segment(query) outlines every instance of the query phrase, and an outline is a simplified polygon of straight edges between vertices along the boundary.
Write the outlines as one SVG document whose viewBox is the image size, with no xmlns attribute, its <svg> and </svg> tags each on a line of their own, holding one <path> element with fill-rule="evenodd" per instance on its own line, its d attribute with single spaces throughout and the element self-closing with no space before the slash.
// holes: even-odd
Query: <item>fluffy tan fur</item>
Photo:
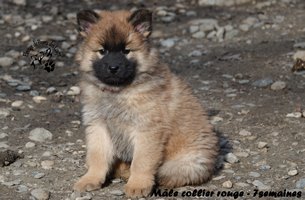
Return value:
<svg viewBox="0 0 305 200">
<path fill-rule="evenodd" d="M 169 68 L 160 62 L 154 49 L 149 44 L 144 36 L 134 30 L 133 26 L 126 20 L 132 13 L 124 11 L 118 11 L 112 12 L 100 11 L 101 18 L 92 28 L 86 37 L 77 55 L 82 75 L 80 86 L 82 91 L 83 121 L 86 128 L 87 150 L 87 163 L 88 171 L 74 186 L 75 190 L 81 191 L 99 189 L 104 182 L 107 175 L 114 171 L 128 179 L 125 189 L 126 195 L 132 197 L 147 196 L 155 184 L 170 188 L 204 183 L 212 176 L 218 152 L 218 139 L 208 122 L 206 114 L 197 98 L 193 95 L 186 83 L 170 72 Z M 96 51 L 101 48 L 101 40 L 115 40 L 123 36 L 127 42 L 127 47 L 133 50 L 126 57 L 137 60 L 137 73 L 133 82 L 127 86 L 117 87 L 105 85 L 94 76 L 92 65 L 92 61 L 101 57 Z M 109 35 L 106 31 L 115 26 L 117 35 Z M 130 177 L 128 171 L 130 166 Z"/>
</svg>

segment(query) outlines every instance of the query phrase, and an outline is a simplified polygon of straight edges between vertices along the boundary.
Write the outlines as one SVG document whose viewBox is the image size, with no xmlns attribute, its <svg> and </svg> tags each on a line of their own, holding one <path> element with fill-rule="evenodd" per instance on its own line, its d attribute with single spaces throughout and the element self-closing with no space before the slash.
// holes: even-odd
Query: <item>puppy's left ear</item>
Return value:
<svg viewBox="0 0 305 200">
<path fill-rule="evenodd" d="M 135 11 L 131 14 L 131 15 L 128 20 L 134 27 L 135 31 L 139 32 L 140 33 L 146 38 L 148 38 L 152 31 L 152 12 L 146 9 L 140 9 Z"/>
<path fill-rule="evenodd" d="M 79 33 L 84 37 L 86 37 L 90 31 L 92 27 L 92 25 L 96 23 L 100 18 L 99 14 L 92 10 L 83 10 L 78 13 L 77 14 L 77 21 Z"/>
</svg>

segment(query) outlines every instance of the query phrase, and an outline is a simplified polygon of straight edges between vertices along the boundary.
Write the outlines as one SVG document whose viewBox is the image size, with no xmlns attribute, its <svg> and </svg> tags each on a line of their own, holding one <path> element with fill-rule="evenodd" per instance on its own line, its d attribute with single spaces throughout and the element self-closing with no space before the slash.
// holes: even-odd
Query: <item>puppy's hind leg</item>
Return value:
<svg viewBox="0 0 305 200">
<path fill-rule="evenodd" d="M 100 122 L 89 125 L 86 129 L 86 133 L 87 151 L 86 163 L 88 170 L 86 174 L 80 178 L 80 179 L 74 186 L 74 190 L 82 192 L 83 191 L 89 191 L 99 189 L 104 182 L 105 182 L 106 176 L 110 169 L 109 169 L 112 163 L 114 158 L 114 154 L 113 145 L 109 136 L 108 131 L 105 124 Z"/>
</svg>

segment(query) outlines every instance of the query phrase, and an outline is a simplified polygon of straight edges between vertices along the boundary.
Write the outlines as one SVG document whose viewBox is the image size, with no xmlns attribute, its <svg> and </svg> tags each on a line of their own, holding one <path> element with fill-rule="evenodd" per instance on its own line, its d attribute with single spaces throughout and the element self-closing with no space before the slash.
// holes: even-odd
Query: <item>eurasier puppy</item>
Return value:
<svg viewBox="0 0 305 200">
<path fill-rule="evenodd" d="M 212 176 L 218 152 L 218 139 L 208 122 L 205 112 L 187 84 L 170 72 L 169 68 L 159 60 L 156 50 L 151 47 L 148 40 L 152 30 L 152 12 L 142 9 L 132 13 L 127 11 L 106 11 L 96 12 L 89 10 L 85 10 L 78 13 L 77 18 L 80 34 L 85 38 L 76 57 L 83 75 L 80 83 L 82 104 L 83 122 L 86 127 L 87 157 L 86 161 L 88 172 L 73 186 L 76 191 L 87 191 L 99 189 L 109 175 L 117 174 L 129 179 L 125 187 L 125 195 L 132 197 L 147 196 L 155 185 L 171 188 L 187 185 L 200 184 L 205 182 Z"/>
</svg>

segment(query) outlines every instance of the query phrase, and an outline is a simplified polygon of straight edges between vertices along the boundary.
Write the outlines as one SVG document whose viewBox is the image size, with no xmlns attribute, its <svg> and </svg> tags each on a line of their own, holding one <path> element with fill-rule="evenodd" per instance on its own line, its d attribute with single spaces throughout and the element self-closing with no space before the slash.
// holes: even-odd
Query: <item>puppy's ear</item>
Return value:
<svg viewBox="0 0 305 200">
<path fill-rule="evenodd" d="M 152 12 L 148 11 L 150 10 L 143 9 L 139 9 L 139 10 L 134 11 L 131 15 L 128 20 L 134 27 L 135 31 L 136 31 L 142 34 L 144 37 L 148 38 L 152 31 Z"/>
<path fill-rule="evenodd" d="M 100 17 L 97 13 L 92 10 L 83 10 L 78 13 L 77 14 L 77 19 L 78 29 L 80 33 L 83 37 L 86 37 L 90 31 L 91 28 L 93 24 L 94 24 L 98 21 Z"/>
</svg>

